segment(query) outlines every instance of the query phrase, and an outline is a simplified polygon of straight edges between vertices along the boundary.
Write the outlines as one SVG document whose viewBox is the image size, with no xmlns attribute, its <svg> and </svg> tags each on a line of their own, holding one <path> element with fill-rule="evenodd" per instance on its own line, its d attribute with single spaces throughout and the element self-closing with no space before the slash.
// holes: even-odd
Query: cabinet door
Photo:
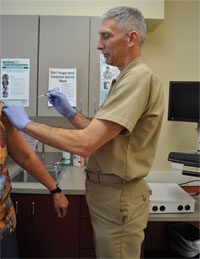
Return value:
<svg viewBox="0 0 200 259">
<path fill-rule="evenodd" d="M 88 208 L 86 201 L 85 195 L 82 195 L 81 198 L 81 212 L 80 219 L 81 217 L 80 224 L 80 258 L 96 258 L 95 253 L 93 239 L 93 232 L 92 228 L 91 221 Z"/>
<path fill-rule="evenodd" d="M 30 59 L 29 95 L 29 107 L 25 107 L 27 113 L 31 116 L 36 116 L 36 105 L 37 83 L 37 75 L 38 39 L 38 16 L 27 16 L 19 15 L 21 16 L 9 15 L 0 15 L 1 29 L 1 53 L 0 51 L 1 58 L 6 58 L 21 59 L 23 58 Z"/>
<path fill-rule="evenodd" d="M 28 252 L 28 241 L 27 237 L 28 233 L 29 220 L 27 216 L 27 196 L 23 194 L 16 194 L 12 193 L 11 196 L 15 209 L 17 220 L 17 225 L 16 229 L 17 235 L 17 239 L 19 248 L 19 252 L 20 258 L 27 258 Z"/>
<path fill-rule="evenodd" d="M 29 195 L 29 203 L 27 208 L 30 213 L 29 217 L 30 219 L 30 230 L 28 236 L 29 243 L 28 248 L 28 254 L 30 258 L 77 258 L 79 254 L 79 228 L 80 206 L 80 196 L 68 196 L 69 203 L 70 203 L 66 217 L 62 218 L 63 219 L 58 218 L 53 205 L 53 200 L 51 195 L 40 195 Z"/>
<path fill-rule="evenodd" d="M 40 34 L 39 57 L 39 95 L 44 94 L 48 89 L 49 68 L 63 68 L 68 69 L 73 68 L 77 68 L 77 109 L 85 115 L 88 116 L 88 85 L 89 51 L 89 35 L 90 17 L 77 17 L 73 16 L 69 17 L 55 16 L 40 16 Z M 44 97 L 38 100 L 38 116 L 61 116 L 54 108 L 48 106 L 48 99 Z"/>
<path fill-rule="evenodd" d="M 91 17 L 91 25 L 90 44 L 90 73 L 89 92 L 89 117 L 93 117 L 97 111 L 99 107 L 99 103 L 100 83 L 100 55 L 101 51 L 97 50 L 97 45 L 99 38 L 99 33 L 98 33 L 101 22 L 100 18 L 98 17 Z"/>
</svg>

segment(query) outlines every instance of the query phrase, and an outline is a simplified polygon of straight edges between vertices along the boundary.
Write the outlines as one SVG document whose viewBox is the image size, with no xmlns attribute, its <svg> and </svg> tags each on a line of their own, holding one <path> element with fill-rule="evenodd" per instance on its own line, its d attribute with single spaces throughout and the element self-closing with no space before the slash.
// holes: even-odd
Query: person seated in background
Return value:
<svg viewBox="0 0 200 259">
<path fill-rule="evenodd" d="M 55 191 L 57 190 L 57 186 L 55 182 L 43 165 L 33 150 L 26 141 L 22 133 L 14 128 L 5 115 L 2 114 L 2 104 L 0 100 L 0 258 L 18 258 L 18 249 L 15 230 L 16 226 L 16 216 L 14 208 L 10 196 L 11 184 L 9 176 L 7 162 L 6 163 L 7 154 L 9 154 L 11 158 L 15 160 L 17 164 L 18 164 L 30 173 L 34 177 L 46 187 L 50 190 L 54 192 L 53 197 L 54 206 L 57 213 L 58 217 L 63 217 L 67 214 L 68 201 L 67 199 L 61 190 Z"/>
</svg>

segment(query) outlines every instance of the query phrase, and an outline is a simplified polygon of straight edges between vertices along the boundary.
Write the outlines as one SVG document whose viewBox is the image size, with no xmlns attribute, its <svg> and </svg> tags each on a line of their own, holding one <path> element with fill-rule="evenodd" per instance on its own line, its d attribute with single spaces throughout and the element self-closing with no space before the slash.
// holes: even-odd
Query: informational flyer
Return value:
<svg viewBox="0 0 200 259">
<path fill-rule="evenodd" d="M 77 105 L 77 83 L 76 70 L 75 68 L 71 69 L 65 69 L 53 68 L 49 68 L 49 90 L 50 90 L 54 89 L 63 93 L 67 98 L 70 104 L 74 107 L 78 106 Z M 48 102 L 48 106 L 51 106 L 50 102 L 49 104 Z"/>
<path fill-rule="evenodd" d="M 118 74 L 119 76 L 120 71 L 118 68 L 110 65 L 108 65 L 105 63 L 105 59 L 103 55 L 104 54 L 100 54 L 100 90 L 99 101 L 99 105 L 100 107 L 106 97 L 110 89 L 111 84 L 113 79 L 117 78 Z"/>
<path fill-rule="evenodd" d="M 21 105 L 26 107 L 29 106 L 29 85 L 30 63 L 30 59 L 13 59 L 3 58 L 5 59 L 1 59 L 1 88 L 0 86 L 1 99 L 4 103 L 9 104 L 16 104 Z"/>
</svg>

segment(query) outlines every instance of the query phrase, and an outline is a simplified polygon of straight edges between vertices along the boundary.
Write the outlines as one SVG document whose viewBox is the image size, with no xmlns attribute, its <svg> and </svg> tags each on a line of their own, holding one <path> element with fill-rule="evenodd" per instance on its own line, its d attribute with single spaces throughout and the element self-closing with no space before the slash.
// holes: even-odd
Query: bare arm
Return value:
<svg viewBox="0 0 200 259">
<path fill-rule="evenodd" d="M 2 120 L 5 126 L 6 130 L 7 140 L 8 152 L 11 157 L 22 167 L 26 170 L 34 177 L 45 186 L 50 190 L 56 189 L 56 184 L 55 182 L 41 162 L 35 153 L 26 141 L 22 133 L 16 130 L 8 120 L 6 116 L 3 116 Z M 55 209 L 59 217 L 64 217 L 67 211 L 68 201 L 63 193 L 57 193 L 53 195 Z"/>
<path fill-rule="evenodd" d="M 74 126 L 78 129 L 83 129 L 87 127 L 90 123 L 91 121 L 85 117 L 85 116 L 78 112 L 76 112 L 76 113 L 73 117 L 68 119 L 73 126 Z"/>
<path fill-rule="evenodd" d="M 86 157 L 90 156 L 91 154 L 103 145 L 118 135 L 122 131 L 123 127 L 120 125 L 113 122 L 108 121 L 104 120 L 93 119 L 88 125 L 88 126 L 82 129 L 76 130 L 66 129 L 51 127 L 47 125 L 34 122 L 28 123 L 25 128 L 25 132 L 31 136 L 45 143 L 54 147 L 74 153 Z"/>
</svg>

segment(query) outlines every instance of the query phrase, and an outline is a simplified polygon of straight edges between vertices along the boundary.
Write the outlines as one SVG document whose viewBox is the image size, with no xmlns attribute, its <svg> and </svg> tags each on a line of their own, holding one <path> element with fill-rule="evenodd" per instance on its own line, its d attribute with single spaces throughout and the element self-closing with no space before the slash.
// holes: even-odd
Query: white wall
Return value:
<svg viewBox="0 0 200 259">
<path fill-rule="evenodd" d="M 28 15 L 66 15 L 89 16 L 101 16 L 106 10 L 115 6 L 123 5 L 127 5 L 136 7 L 140 9 L 144 14 L 145 18 L 152 19 L 162 19 L 164 14 L 164 0 L 133 0 L 129 1 L 125 0 L 1 0 L 1 13 L 15 15 L 13 14 Z"/>
</svg>

